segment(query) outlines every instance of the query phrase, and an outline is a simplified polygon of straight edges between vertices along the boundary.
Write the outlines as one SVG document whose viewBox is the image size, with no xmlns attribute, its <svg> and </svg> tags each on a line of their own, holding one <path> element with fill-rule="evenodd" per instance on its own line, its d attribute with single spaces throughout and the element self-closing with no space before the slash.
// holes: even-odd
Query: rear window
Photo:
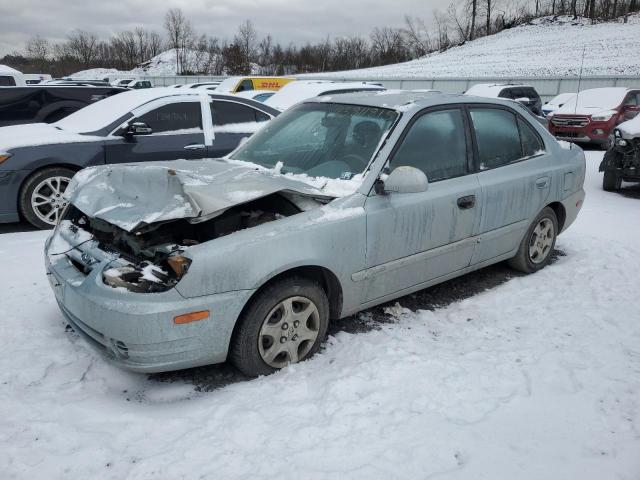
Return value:
<svg viewBox="0 0 640 480">
<path fill-rule="evenodd" d="M 214 126 L 233 124 L 260 122 L 269 120 L 269 116 L 253 108 L 234 102 L 214 101 L 212 105 L 212 118 Z"/>
<path fill-rule="evenodd" d="M 16 86 L 16 84 L 15 79 L 11 76 L 0 76 L 0 86 Z"/>
</svg>

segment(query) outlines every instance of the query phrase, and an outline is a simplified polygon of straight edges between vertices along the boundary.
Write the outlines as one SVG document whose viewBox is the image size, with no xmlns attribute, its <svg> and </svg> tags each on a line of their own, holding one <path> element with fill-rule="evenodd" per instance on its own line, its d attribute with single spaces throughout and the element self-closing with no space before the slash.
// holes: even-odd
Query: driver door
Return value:
<svg viewBox="0 0 640 480">
<path fill-rule="evenodd" d="M 122 163 L 202 158 L 206 156 L 206 151 L 201 102 L 199 98 L 192 98 L 178 97 L 155 102 L 140 109 L 128 123 L 141 122 L 146 124 L 152 129 L 152 133 L 147 135 L 124 136 L 123 133 L 117 140 L 106 143 L 106 163 Z"/>
<path fill-rule="evenodd" d="M 399 293 L 469 266 L 475 246 L 474 236 L 479 228 L 481 205 L 481 191 L 477 175 L 471 171 L 471 147 L 463 113 L 460 108 L 449 107 L 442 109 L 432 110 L 418 116 L 406 130 L 390 161 L 391 170 L 400 166 L 410 166 L 420 169 L 427 175 L 429 185 L 426 191 L 415 193 L 389 193 L 382 195 L 372 193 L 365 202 L 367 221 L 366 256 L 367 270 L 357 273 L 358 280 L 366 282 L 362 303 Z"/>
</svg>

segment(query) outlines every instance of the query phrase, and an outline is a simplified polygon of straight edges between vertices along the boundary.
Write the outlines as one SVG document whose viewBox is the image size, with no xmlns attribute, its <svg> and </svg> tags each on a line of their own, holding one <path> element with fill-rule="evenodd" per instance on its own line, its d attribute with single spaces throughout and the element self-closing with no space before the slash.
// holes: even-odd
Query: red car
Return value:
<svg viewBox="0 0 640 480">
<path fill-rule="evenodd" d="M 558 139 L 578 143 L 591 143 L 599 145 L 606 149 L 609 145 L 609 136 L 617 125 L 636 116 L 640 111 L 640 89 L 631 89 L 620 87 L 598 88 L 581 91 L 575 98 L 569 101 L 549 116 L 549 131 Z"/>
</svg>

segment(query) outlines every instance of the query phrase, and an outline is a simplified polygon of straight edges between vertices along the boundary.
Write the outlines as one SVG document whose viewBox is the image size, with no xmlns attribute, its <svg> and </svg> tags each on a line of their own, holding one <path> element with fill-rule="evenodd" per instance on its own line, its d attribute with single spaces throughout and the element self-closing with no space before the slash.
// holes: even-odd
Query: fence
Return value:
<svg viewBox="0 0 640 480">
<path fill-rule="evenodd" d="M 387 88 L 400 89 L 433 89 L 448 93 L 462 93 L 476 83 L 520 83 L 533 86 L 545 101 L 561 93 L 574 92 L 591 88 L 604 87 L 631 87 L 640 88 L 640 76 L 586 76 L 581 79 L 577 77 L 519 77 L 437 78 L 423 77 L 401 78 L 389 78 L 370 76 L 346 77 L 331 76 L 320 74 L 316 75 L 304 75 L 304 80 L 321 79 L 340 81 L 363 81 L 379 83 Z M 163 86 L 224 80 L 224 76 L 144 76 L 158 86 Z"/>
</svg>

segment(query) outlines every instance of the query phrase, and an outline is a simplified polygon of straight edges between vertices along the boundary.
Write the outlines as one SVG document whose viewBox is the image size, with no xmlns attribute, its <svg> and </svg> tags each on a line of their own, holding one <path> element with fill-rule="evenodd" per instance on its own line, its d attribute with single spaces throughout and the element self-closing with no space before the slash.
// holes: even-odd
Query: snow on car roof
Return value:
<svg viewBox="0 0 640 480">
<path fill-rule="evenodd" d="M 469 95 L 478 96 L 492 98 L 497 98 L 502 90 L 506 88 L 513 87 L 529 87 L 528 85 L 518 84 L 476 84 L 468 89 L 464 94 Z"/>
<path fill-rule="evenodd" d="M 618 107 L 622 102 L 625 96 L 629 90 L 624 87 L 609 87 L 605 88 L 597 88 L 584 90 L 578 93 L 575 98 L 571 99 L 564 104 L 556 113 L 587 113 L 588 110 L 606 110 Z"/>
<path fill-rule="evenodd" d="M 21 74 L 21 72 L 8 66 L 0 64 L 0 73 L 11 74 Z"/>
<path fill-rule="evenodd" d="M 332 102 L 391 109 L 402 112 L 407 111 L 408 109 L 461 101 L 461 95 L 457 94 L 446 94 L 439 91 L 391 90 L 384 91 L 364 91 L 309 98 L 304 102 Z M 510 105 L 514 102 L 500 99 L 486 100 L 487 102 L 504 104 L 508 101 Z"/>
<path fill-rule="evenodd" d="M 301 80 L 289 83 L 284 86 L 268 99 L 264 103 L 277 109 L 284 110 L 304 100 L 325 94 L 330 94 L 334 91 L 345 90 L 375 90 L 373 91 L 385 90 L 381 86 L 369 84 L 362 82 L 337 82 L 325 80 L 311 80 L 309 81 Z"/>
<path fill-rule="evenodd" d="M 186 91 L 181 89 L 163 88 L 152 88 L 148 89 L 133 90 L 117 94 L 83 108 L 55 123 L 56 126 L 66 131 L 77 133 L 85 133 L 94 132 L 104 128 L 133 110 L 151 101 L 164 97 L 180 95 L 199 95 L 199 91 Z"/>
<path fill-rule="evenodd" d="M 553 106 L 558 106 L 562 105 L 572 98 L 573 97 L 575 97 L 576 93 L 561 93 L 556 96 L 550 100 L 547 104 Z"/>
</svg>

